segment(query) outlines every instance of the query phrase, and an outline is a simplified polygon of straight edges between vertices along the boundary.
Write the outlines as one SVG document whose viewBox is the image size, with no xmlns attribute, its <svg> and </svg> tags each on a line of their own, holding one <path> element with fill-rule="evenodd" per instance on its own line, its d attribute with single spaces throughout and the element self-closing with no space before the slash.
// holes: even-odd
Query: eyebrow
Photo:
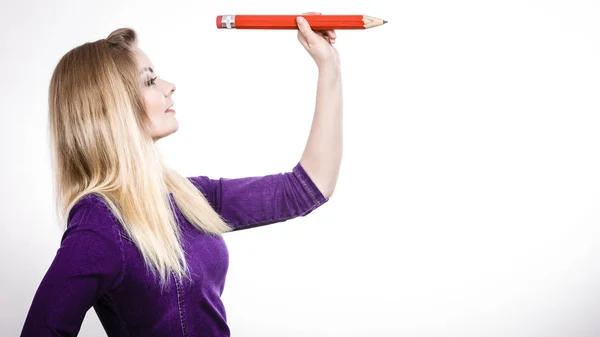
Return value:
<svg viewBox="0 0 600 337">
<path fill-rule="evenodd" d="M 139 74 L 140 76 L 144 71 L 148 71 L 153 73 L 154 72 L 152 68 L 150 67 L 146 67 L 142 69 Z"/>
</svg>

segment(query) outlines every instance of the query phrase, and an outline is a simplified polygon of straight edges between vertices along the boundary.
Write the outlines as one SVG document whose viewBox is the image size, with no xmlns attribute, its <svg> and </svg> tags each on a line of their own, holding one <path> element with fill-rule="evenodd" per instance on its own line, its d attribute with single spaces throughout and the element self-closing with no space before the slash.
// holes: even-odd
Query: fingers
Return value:
<svg viewBox="0 0 600 337">
<path fill-rule="evenodd" d="M 335 40 L 336 38 L 336 34 L 334 30 L 327 30 L 329 31 L 325 31 L 326 35 L 330 38 L 328 39 Z"/>
<path fill-rule="evenodd" d="M 308 23 L 306 19 L 301 16 L 299 16 L 295 19 L 297 19 L 298 28 L 300 33 L 301 33 L 298 37 L 299 39 L 304 38 L 309 45 L 316 42 L 318 37 L 316 33 L 312 31 L 312 30 L 309 23 Z"/>
<path fill-rule="evenodd" d="M 315 37 L 320 36 L 325 39 L 328 43 L 332 44 L 335 43 L 336 35 L 335 30 L 317 31 L 312 31 L 310 25 L 304 17 L 299 16 L 297 19 L 299 30 L 298 38 L 302 44 L 306 46 L 316 42 Z M 322 15 L 322 13 L 318 12 L 306 12 L 301 15 Z"/>
<path fill-rule="evenodd" d="M 332 44 L 335 43 L 336 36 L 335 31 L 331 30 L 327 30 L 329 31 L 324 31 L 322 36 L 330 43 Z"/>
<path fill-rule="evenodd" d="M 314 31 L 319 35 L 326 39 L 328 42 L 332 44 L 335 43 L 336 35 L 335 31 L 331 30 L 327 30 L 329 31 Z M 306 13 L 302 13 L 302 15 L 322 15 L 322 13 L 318 12 L 304 12 Z M 320 32 L 324 32 L 326 34 L 320 34 Z"/>
<path fill-rule="evenodd" d="M 335 43 L 336 36 L 334 31 L 315 31 L 316 34 L 320 36 L 328 42 L 328 43 L 333 44 Z"/>
</svg>

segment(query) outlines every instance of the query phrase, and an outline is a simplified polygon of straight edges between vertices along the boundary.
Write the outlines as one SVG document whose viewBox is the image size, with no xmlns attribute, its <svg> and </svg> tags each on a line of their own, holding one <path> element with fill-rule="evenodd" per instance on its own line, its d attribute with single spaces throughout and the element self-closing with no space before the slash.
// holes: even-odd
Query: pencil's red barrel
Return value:
<svg viewBox="0 0 600 337">
<path fill-rule="evenodd" d="M 218 28 L 255 29 L 297 29 L 296 17 L 301 16 L 305 18 L 313 30 L 357 29 L 365 29 L 364 15 L 226 15 L 228 16 L 219 15 L 216 22 Z"/>
</svg>

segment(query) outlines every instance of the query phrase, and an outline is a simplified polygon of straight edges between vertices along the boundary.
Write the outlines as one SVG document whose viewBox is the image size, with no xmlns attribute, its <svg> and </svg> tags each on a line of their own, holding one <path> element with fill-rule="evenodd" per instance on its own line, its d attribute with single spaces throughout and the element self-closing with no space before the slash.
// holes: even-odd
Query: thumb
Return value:
<svg viewBox="0 0 600 337">
<path fill-rule="evenodd" d="M 315 41 L 316 35 L 312 30 L 309 23 L 307 21 L 304 17 L 300 16 L 299 15 L 296 19 L 298 26 L 299 30 L 301 33 L 305 38 L 309 44 L 311 44 Z"/>
</svg>

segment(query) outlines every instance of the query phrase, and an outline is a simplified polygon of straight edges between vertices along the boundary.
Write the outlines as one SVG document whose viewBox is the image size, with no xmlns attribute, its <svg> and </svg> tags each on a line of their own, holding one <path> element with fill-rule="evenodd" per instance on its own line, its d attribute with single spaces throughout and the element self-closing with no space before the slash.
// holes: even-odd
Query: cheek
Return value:
<svg viewBox="0 0 600 337">
<path fill-rule="evenodd" d="M 155 93 L 151 92 L 147 92 L 144 96 L 145 103 L 147 112 L 150 117 L 155 117 L 163 115 L 164 111 L 163 104 L 164 106 L 164 100 L 160 96 Z"/>
</svg>

